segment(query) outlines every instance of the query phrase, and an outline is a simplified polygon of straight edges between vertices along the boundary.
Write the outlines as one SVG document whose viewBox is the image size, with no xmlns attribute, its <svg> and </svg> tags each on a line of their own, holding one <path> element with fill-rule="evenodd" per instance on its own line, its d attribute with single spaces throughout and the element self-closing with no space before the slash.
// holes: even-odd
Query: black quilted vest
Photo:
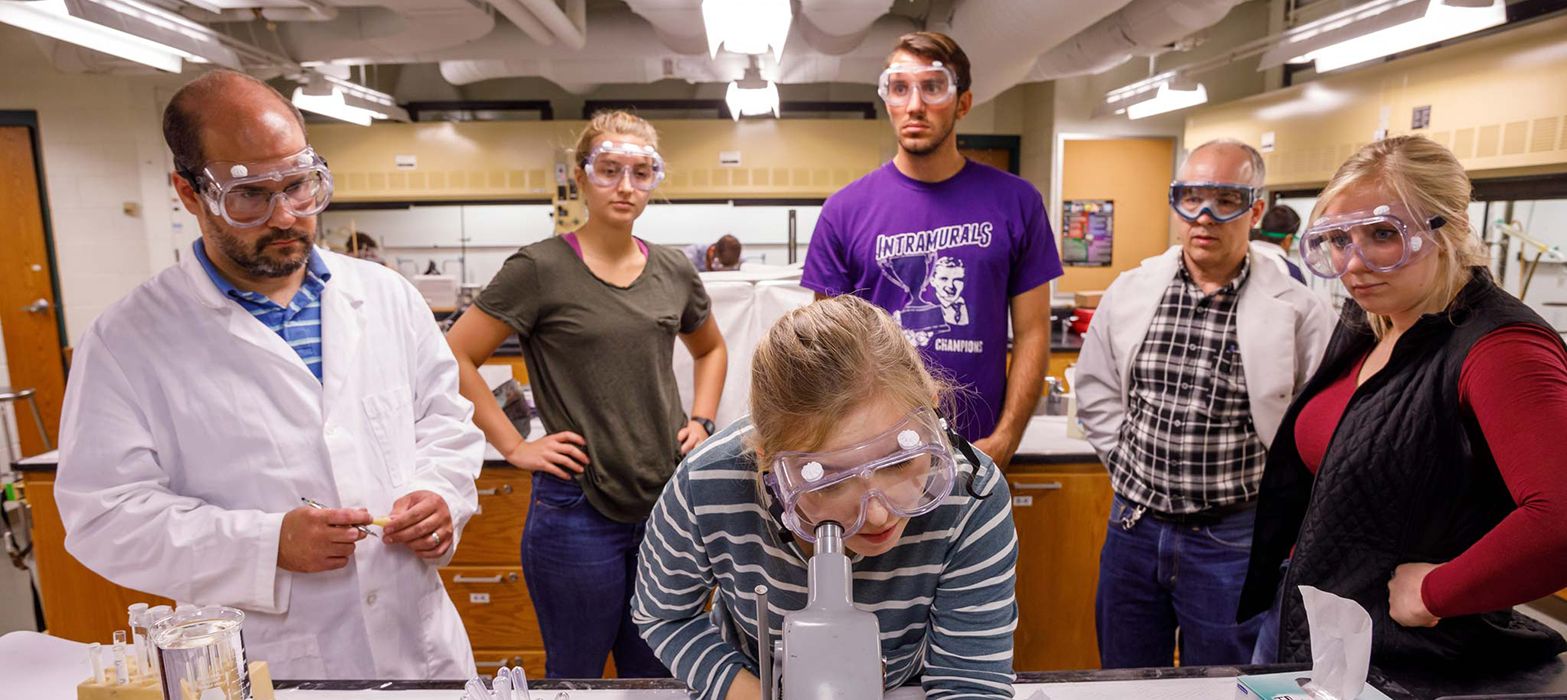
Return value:
<svg viewBox="0 0 1567 700">
<path fill-rule="evenodd" d="M 1446 562 L 1459 555 L 1497 525 L 1515 507 L 1474 416 L 1461 409 L 1458 392 L 1461 366 L 1472 346 L 1488 332 L 1509 324 L 1549 325 L 1528 307 L 1496 286 L 1486 271 L 1477 268 L 1475 277 L 1444 313 L 1425 315 L 1397 341 L 1387 366 L 1354 392 L 1314 479 L 1304 466 L 1294 440 L 1296 419 L 1302 406 L 1356 363 L 1376 343 L 1360 306 L 1349 300 L 1320 368 L 1287 412 L 1271 448 L 1262 482 L 1251 562 L 1237 618 L 1244 620 L 1271 607 L 1279 587 L 1279 566 L 1294 548 L 1281 605 L 1279 662 L 1310 662 L 1309 632 L 1297 585 L 1310 585 L 1359 602 L 1373 621 L 1373 662 L 1382 665 L 1427 664 L 1457 661 L 1494 669 L 1540 662 L 1567 650 L 1567 642 L 1551 630 L 1509 610 L 1445 619 L 1434 628 L 1405 628 L 1390 619 L 1387 584 L 1398 564 L 1413 562 Z"/>
</svg>

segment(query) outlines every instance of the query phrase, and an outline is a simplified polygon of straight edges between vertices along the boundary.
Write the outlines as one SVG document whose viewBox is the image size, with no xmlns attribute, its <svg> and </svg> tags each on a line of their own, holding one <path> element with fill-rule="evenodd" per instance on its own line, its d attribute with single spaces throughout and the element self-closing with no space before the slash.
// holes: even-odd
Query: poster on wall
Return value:
<svg viewBox="0 0 1567 700">
<path fill-rule="evenodd" d="M 1064 202 L 1063 229 L 1061 253 L 1063 263 L 1070 266 L 1097 267 L 1111 266 L 1114 212 L 1113 200 L 1068 200 Z"/>
</svg>

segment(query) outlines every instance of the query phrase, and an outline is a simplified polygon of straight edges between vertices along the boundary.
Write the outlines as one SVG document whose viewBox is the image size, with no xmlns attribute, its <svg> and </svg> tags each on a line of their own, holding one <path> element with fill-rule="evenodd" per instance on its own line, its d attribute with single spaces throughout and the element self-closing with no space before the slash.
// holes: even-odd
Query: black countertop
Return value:
<svg viewBox="0 0 1567 700">
<path fill-rule="evenodd" d="M 1469 673 L 1431 668 L 1398 670 L 1372 669 L 1367 680 L 1394 700 L 1435 700 L 1483 695 L 1526 694 L 1567 694 L 1567 664 L 1559 659 L 1546 664 L 1509 673 L 1487 674 Z M 1305 665 L 1276 665 L 1272 666 L 1225 666 L 1148 669 L 1028 672 L 1018 674 L 1018 683 L 1063 683 L 1203 678 L 1229 678 L 1244 674 L 1272 673 L 1303 670 Z M 275 681 L 277 689 L 362 690 L 462 689 L 462 683 L 446 681 Z M 592 680 L 530 681 L 530 690 L 651 689 L 684 689 L 683 683 L 668 679 L 653 680 Z"/>
</svg>

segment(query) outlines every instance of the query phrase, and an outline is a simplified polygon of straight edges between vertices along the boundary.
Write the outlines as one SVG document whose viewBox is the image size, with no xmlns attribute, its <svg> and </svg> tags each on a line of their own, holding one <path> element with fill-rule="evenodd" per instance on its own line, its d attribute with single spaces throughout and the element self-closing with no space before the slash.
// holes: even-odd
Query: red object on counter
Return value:
<svg viewBox="0 0 1567 700">
<path fill-rule="evenodd" d="M 1079 334 L 1086 334 L 1091 319 L 1096 310 L 1090 309 L 1078 308 L 1073 311 L 1070 319 L 1072 330 Z"/>
</svg>

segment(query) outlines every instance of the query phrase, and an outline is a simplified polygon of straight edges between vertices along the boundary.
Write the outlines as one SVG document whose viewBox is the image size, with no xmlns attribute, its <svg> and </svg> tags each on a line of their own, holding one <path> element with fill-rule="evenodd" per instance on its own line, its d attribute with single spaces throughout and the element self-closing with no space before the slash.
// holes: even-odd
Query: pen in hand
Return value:
<svg viewBox="0 0 1567 700">
<path fill-rule="evenodd" d="M 311 508 L 325 510 L 330 508 L 316 501 L 305 497 L 300 497 L 302 502 Z M 353 527 L 368 536 L 374 536 L 379 537 L 379 535 L 362 525 L 353 526 Z"/>
</svg>

